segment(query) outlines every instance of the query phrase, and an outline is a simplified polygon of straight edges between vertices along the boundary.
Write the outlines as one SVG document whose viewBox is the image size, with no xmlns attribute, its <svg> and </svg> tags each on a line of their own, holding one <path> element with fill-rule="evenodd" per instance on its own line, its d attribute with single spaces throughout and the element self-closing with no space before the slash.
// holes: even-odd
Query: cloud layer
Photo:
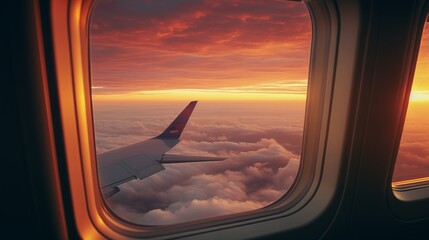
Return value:
<svg viewBox="0 0 429 240">
<path fill-rule="evenodd" d="M 236 104 L 226 105 L 218 105 L 211 103 L 198 106 L 183 134 L 182 142 L 172 149 L 169 153 L 211 156 L 222 156 L 228 159 L 221 162 L 172 164 L 166 166 L 166 170 L 142 180 L 131 181 L 120 186 L 121 191 L 108 200 L 109 207 L 119 216 L 130 221 L 142 224 L 168 224 L 251 210 L 265 206 L 278 199 L 287 191 L 293 182 L 297 173 L 302 135 L 303 104 L 299 113 L 298 106 L 290 106 L 290 111 L 284 110 L 278 115 L 280 105 L 287 109 L 287 104 L 274 104 L 265 108 L 254 108 Z M 145 119 L 141 116 L 155 116 L 141 111 L 140 120 L 134 119 L 135 109 L 130 107 L 119 114 L 113 107 L 95 107 L 95 116 L 97 147 L 100 152 L 138 141 L 143 140 L 141 135 L 155 135 L 171 121 L 180 109 L 167 108 L 158 112 L 161 117 Z M 155 130 L 150 130 L 145 122 L 151 122 Z"/>
</svg>

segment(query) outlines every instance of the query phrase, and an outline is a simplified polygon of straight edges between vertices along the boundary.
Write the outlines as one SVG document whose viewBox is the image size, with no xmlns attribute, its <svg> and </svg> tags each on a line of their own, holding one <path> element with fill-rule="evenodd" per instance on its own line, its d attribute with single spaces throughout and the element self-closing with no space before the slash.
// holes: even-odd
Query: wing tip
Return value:
<svg viewBox="0 0 429 240">
<path fill-rule="evenodd" d="M 198 101 L 192 101 L 188 103 L 188 104 L 182 111 L 161 134 L 154 138 L 163 139 L 179 139 L 195 107 Z"/>
</svg>

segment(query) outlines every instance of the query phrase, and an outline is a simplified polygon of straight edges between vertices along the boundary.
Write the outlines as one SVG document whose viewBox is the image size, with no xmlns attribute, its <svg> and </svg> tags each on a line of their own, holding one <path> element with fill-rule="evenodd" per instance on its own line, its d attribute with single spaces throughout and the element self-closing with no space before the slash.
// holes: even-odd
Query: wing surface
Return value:
<svg viewBox="0 0 429 240">
<path fill-rule="evenodd" d="M 98 160 L 99 180 L 102 191 L 110 192 L 116 187 L 121 184 L 134 179 L 143 179 L 165 169 L 160 162 L 164 153 L 169 150 L 177 144 L 180 141 L 176 139 L 150 139 L 145 141 L 144 141 L 107 152 L 98 155 Z"/>
<path fill-rule="evenodd" d="M 221 161 L 226 158 L 195 156 L 186 156 L 170 154 L 165 154 L 179 142 L 179 138 L 185 127 L 195 107 L 197 102 L 193 101 L 188 104 L 185 108 L 161 134 L 154 138 L 102 153 L 97 156 L 99 175 L 99 181 L 103 195 L 107 198 L 113 195 L 119 191 L 118 185 L 134 179 L 143 179 L 152 175 L 165 169 L 162 164 L 167 163 L 202 162 L 203 161 Z"/>
</svg>

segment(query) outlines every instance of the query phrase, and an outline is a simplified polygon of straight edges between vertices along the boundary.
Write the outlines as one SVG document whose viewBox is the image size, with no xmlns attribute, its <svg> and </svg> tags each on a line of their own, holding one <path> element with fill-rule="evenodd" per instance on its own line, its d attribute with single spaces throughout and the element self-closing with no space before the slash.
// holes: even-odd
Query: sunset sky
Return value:
<svg viewBox="0 0 429 240">
<path fill-rule="evenodd" d="M 151 0 L 98 0 L 92 16 L 90 26 L 90 48 L 92 91 L 97 153 L 103 152 L 153 137 L 162 132 L 189 101 L 199 101 L 181 138 L 181 142 L 169 153 L 224 157 L 228 159 L 220 163 L 174 164 L 168 165 L 165 170 L 141 181 L 136 180 L 120 185 L 121 191 L 106 202 L 118 216 L 135 223 L 162 225 L 257 209 L 274 202 L 286 192 L 294 181 L 299 167 L 302 141 L 311 43 L 311 23 L 308 11 L 304 3 L 275 0 L 267 1 Z M 408 115 L 393 180 L 402 180 L 429 175 L 429 127 L 427 113 L 429 98 L 429 27 L 427 24 L 418 61 Z"/>
<path fill-rule="evenodd" d="M 287 3 L 280 1 L 170 1 L 107 1 L 98 2 L 91 21 L 91 48 L 93 91 L 95 100 L 188 100 L 189 94 L 200 100 L 305 100 L 311 36 L 309 15 L 303 3 Z"/>
</svg>

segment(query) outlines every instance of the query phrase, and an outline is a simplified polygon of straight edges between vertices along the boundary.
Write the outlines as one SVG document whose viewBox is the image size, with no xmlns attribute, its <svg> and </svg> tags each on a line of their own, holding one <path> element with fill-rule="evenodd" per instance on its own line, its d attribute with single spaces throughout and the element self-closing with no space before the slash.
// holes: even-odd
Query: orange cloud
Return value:
<svg viewBox="0 0 429 240">
<path fill-rule="evenodd" d="M 304 4 L 300 3 L 284 3 L 276 1 L 265 2 L 257 1 L 167 1 L 145 1 L 135 2 L 130 0 L 125 2 L 109 1 L 100 1 L 94 11 L 91 21 L 91 32 L 90 37 L 92 86 L 99 87 L 93 90 L 94 95 L 117 96 L 133 95 L 159 91 L 187 89 L 198 89 L 200 93 L 235 88 L 239 91 L 249 89 L 254 94 L 256 90 L 251 87 L 266 84 L 302 80 L 306 82 L 308 69 L 311 33 L 310 18 Z M 299 99 L 305 99 L 305 90 L 300 89 L 296 94 L 304 94 Z M 294 88 L 285 93 L 290 93 Z"/>
</svg>

